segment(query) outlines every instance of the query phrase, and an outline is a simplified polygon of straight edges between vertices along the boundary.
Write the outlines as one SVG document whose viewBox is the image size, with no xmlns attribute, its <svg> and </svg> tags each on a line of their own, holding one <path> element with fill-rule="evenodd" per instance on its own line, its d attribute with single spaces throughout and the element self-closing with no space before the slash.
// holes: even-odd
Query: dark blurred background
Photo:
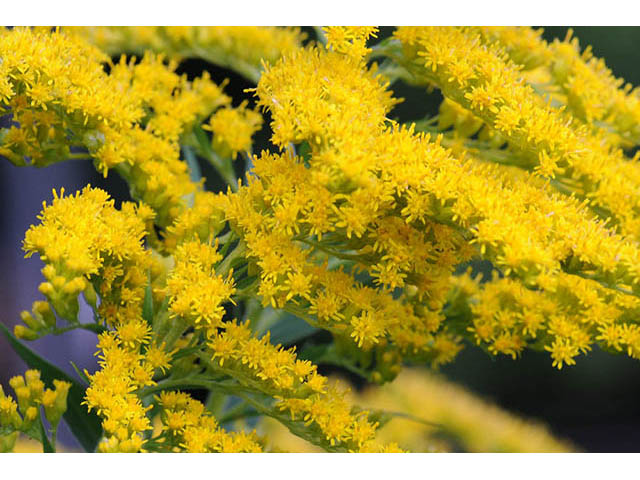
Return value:
<svg viewBox="0 0 640 480">
<path fill-rule="evenodd" d="M 442 368 L 442 374 L 514 413 L 546 422 L 556 434 L 573 442 L 583 451 L 602 452 L 639 452 L 640 446 L 640 362 L 621 355 L 613 357 L 598 350 L 577 358 L 577 365 L 557 370 L 551 367 L 551 359 L 547 353 L 525 352 L 517 362 L 507 357 L 491 357 L 469 344 L 452 364 Z M 115 173 L 105 179 L 98 175 L 89 163 L 71 161 L 43 169 L 17 168 L 4 159 L 0 160 L 0 321 L 11 328 L 18 322 L 20 310 L 30 310 L 32 301 L 42 298 L 36 288 L 41 281 L 42 262 L 36 257 L 24 260 L 21 248 L 24 232 L 35 222 L 44 200 L 50 202 L 53 188 L 74 192 L 88 184 L 106 189 L 119 202 L 130 199 L 126 185 Z M 616 76 L 623 78 L 634 85 L 640 84 L 640 27 L 572 27 L 582 46 L 592 45 L 595 56 L 603 57 Z M 74 376 L 70 361 L 90 371 L 95 369 L 95 335 L 82 330 L 29 343 L 35 350 Z M 441 98 L 438 93 L 428 94 L 421 88 L 414 88 L 400 82 L 393 86 L 396 94 L 406 100 L 392 111 L 391 117 L 403 121 L 418 120 L 427 112 L 435 114 Z M 243 89 L 253 87 L 248 81 L 230 71 L 196 60 L 186 60 L 179 68 L 193 78 L 207 69 L 217 83 L 229 77 L 230 83 L 226 90 L 238 105 L 243 99 L 253 100 Z M 13 352 L 5 340 L 0 337 L 0 383 L 6 385 L 9 378 L 24 371 L 27 367 Z M 201 165 L 209 189 L 217 190 L 221 185 L 206 164 Z M 545 39 L 564 38 L 568 27 L 545 27 Z M 269 132 L 266 126 L 256 137 L 256 151 L 269 146 Z M 66 429 L 61 432 L 61 439 L 72 446 L 75 442 Z M 381 28 L 379 39 L 389 35 L 393 28 Z M 87 307 L 80 312 L 87 321 L 91 315 Z M 313 39 L 313 29 L 305 28 Z"/>
</svg>

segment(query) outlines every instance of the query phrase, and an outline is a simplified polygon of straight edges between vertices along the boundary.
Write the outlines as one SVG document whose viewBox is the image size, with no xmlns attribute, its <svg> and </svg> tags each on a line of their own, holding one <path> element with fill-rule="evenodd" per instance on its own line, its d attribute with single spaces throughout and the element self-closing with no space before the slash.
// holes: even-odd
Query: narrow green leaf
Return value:
<svg viewBox="0 0 640 480">
<path fill-rule="evenodd" d="M 202 177 L 201 169 L 194 152 L 190 146 L 184 145 L 182 148 L 184 157 L 187 164 L 189 168 L 190 177 L 193 182 L 199 182 Z"/>
<path fill-rule="evenodd" d="M 236 290 L 241 291 L 251 286 L 256 282 L 259 277 L 257 276 L 248 276 L 236 282 Z"/>
<path fill-rule="evenodd" d="M 84 381 L 87 386 L 90 384 L 89 380 L 85 373 L 80 370 L 75 364 L 72 360 L 70 363 L 76 373 L 82 381 Z"/>
<path fill-rule="evenodd" d="M 306 142 L 306 141 L 299 145 L 298 150 L 298 156 L 302 158 L 303 162 L 307 165 L 311 157 L 311 148 L 308 142 Z"/>
<path fill-rule="evenodd" d="M 200 148 L 205 152 L 210 153 L 213 151 L 211 147 L 210 139 L 204 131 L 200 126 L 196 125 L 193 129 L 193 133 L 194 133 L 197 140 Z"/>
<path fill-rule="evenodd" d="M 153 324 L 153 320 L 154 314 L 153 304 L 152 289 L 150 284 L 148 284 L 145 290 L 145 294 L 143 304 L 142 317 L 151 325 Z"/>
<path fill-rule="evenodd" d="M 43 446 L 43 453 L 55 453 L 55 449 L 54 448 L 51 444 L 49 439 L 46 433 L 43 421 L 42 422 L 42 418 L 40 415 L 39 423 L 40 431 L 40 435 Z"/>
<path fill-rule="evenodd" d="M 53 388 L 53 379 L 67 380 L 71 385 L 68 396 L 68 408 L 63 417 L 73 433 L 84 449 L 89 452 L 94 451 L 102 435 L 101 423 L 97 415 L 88 412 L 87 407 L 81 404 L 84 400 L 85 390 L 82 384 L 34 352 L 15 337 L 1 321 L 0 330 L 14 350 L 27 364 L 31 368 L 40 370 L 42 380 L 49 388 Z"/>
<path fill-rule="evenodd" d="M 289 345 L 299 341 L 318 332 L 318 329 L 308 324 L 308 323 L 292 314 L 285 312 L 278 312 L 279 314 L 278 321 L 269 330 L 271 333 L 271 343 L 278 344 Z"/>
<path fill-rule="evenodd" d="M 309 345 L 302 349 L 298 355 L 298 359 L 308 360 L 316 364 L 331 365 L 344 368 L 353 373 L 360 376 L 368 381 L 372 381 L 371 376 L 371 372 L 355 364 L 353 360 L 342 356 L 336 349 L 335 344 L 323 344 L 319 345 Z"/>
</svg>

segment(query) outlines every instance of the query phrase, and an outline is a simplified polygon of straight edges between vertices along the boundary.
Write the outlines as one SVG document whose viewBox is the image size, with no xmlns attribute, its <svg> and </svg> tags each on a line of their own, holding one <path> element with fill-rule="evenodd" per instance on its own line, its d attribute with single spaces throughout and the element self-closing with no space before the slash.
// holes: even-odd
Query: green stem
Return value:
<svg viewBox="0 0 640 480">
<path fill-rule="evenodd" d="M 402 46 L 399 40 L 390 37 L 376 44 L 371 47 L 371 51 L 368 55 L 367 59 L 370 60 L 380 57 L 387 57 L 395 61 L 399 56 L 401 52 Z"/>
<path fill-rule="evenodd" d="M 209 396 L 207 400 L 206 406 L 207 410 L 211 412 L 214 417 L 218 418 L 224 406 L 226 398 L 226 395 L 219 391 L 210 391 Z"/>
<path fill-rule="evenodd" d="M 233 192 L 237 192 L 238 188 L 238 181 L 230 158 L 221 159 L 212 149 L 211 151 L 204 152 L 204 156 L 217 171 L 223 179 L 229 186 Z"/>
<path fill-rule="evenodd" d="M 313 247 L 326 253 L 332 256 L 343 260 L 360 262 L 364 260 L 367 260 L 367 256 L 356 254 L 350 254 L 338 251 L 330 248 L 322 244 L 309 239 L 301 238 L 297 240 L 299 241 Z"/>
<path fill-rule="evenodd" d="M 80 152 L 76 153 L 72 152 L 68 154 L 66 159 L 69 160 L 75 160 L 88 161 L 93 159 L 85 152 Z"/>
<path fill-rule="evenodd" d="M 142 388 L 136 392 L 141 398 L 157 392 L 168 390 L 193 389 L 197 389 L 214 390 L 219 389 L 232 394 L 237 394 L 244 389 L 234 381 L 233 382 L 225 381 L 227 382 L 212 380 L 210 377 L 196 376 L 173 380 L 168 380 L 160 382 L 156 385 Z"/>
<path fill-rule="evenodd" d="M 66 327 L 60 328 L 50 328 L 45 330 L 39 331 L 37 339 L 43 338 L 48 335 L 53 335 L 57 336 L 73 330 L 80 329 L 90 331 L 98 335 L 108 330 L 107 328 L 99 324 L 79 324 L 73 324 Z"/>
<path fill-rule="evenodd" d="M 165 344 L 167 349 L 171 349 L 175 343 L 182 335 L 187 327 L 186 322 L 179 317 L 176 317 L 172 322 L 170 329 L 162 340 Z"/>
<path fill-rule="evenodd" d="M 231 158 L 221 159 L 212 148 L 210 144 L 210 139 L 200 126 L 195 126 L 191 134 L 184 139 L 188 144 L 195 148 L 197 154 L 204 158 L 215 168 L 218 173 L 234 192 L 238 190 L 238 181 L 233 166 Z"/>
<path fill-rule="evenodd" d="M 254 417 L 260 415 L 253 406 L 248 406 L 246 402 L 243 402 L 232 408 L 223 414 L 217 417 L 220 424 L 227 423 L 236 420 L 244 418 Z"/>
</svg>

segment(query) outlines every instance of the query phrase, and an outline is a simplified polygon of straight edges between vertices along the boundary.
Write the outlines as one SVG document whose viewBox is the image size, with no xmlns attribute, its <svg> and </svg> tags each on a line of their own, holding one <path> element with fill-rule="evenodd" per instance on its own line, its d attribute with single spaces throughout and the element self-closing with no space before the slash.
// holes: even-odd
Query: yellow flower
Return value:
<svg viewBox="0 0 640 480">
<path fill-rule="evenodd" d="M 212 147 L 223 159 L 229 157 L 235 158 L 239 152 L 250 152 L 252 143 L 252 135 L 262 127 L 262 116 L 257 112 L 246 108 L 246 101 L 237 108 L 226 108 L 220 109 L 211 116 L 209 124 L 202 127 L 206 130 L 213 132 Z"/>
</svg>

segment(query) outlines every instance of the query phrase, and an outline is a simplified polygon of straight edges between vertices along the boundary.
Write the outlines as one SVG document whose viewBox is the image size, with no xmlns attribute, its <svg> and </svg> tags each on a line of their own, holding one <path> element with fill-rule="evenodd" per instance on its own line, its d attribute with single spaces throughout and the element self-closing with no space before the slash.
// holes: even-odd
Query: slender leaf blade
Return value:
<svg viewBox="0 0 640 480">
<path fill-rule="evenodd" d="M 142 315 L 144 320 L 145 320 L 151 325 L 153 324 L 154 310 L 153 306 L 153 302 L 152 289 L 150 283 L 146 288 L 144 297 Z"/>
<path fill-rule="evenodd" d="M 41 428 L 39 428 L 41 439 L 43 446 L 43 453 L 55 453 L 55 449 L 54 448 L 51 444 L 46 432 L 43 421 L 42 422 L 42 417 L 40 417 L 39 426 Z"/>
</svg>

